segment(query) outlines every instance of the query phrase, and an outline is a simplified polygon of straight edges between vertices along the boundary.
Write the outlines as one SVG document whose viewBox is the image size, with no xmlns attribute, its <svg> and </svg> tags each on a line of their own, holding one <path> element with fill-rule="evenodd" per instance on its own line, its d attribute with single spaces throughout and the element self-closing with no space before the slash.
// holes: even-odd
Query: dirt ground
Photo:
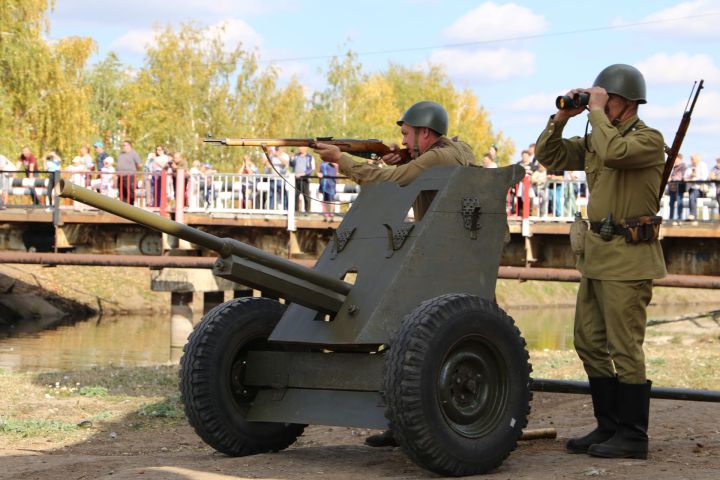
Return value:
<svg viewBox="0 0 720 480">
<path fill-rule="evenodd" d="M 0 448 L 0 479 L 76 479 L 132 479 L 147 478 L 167 480 L 289 479 L 440 478 L 417 467 L 397 448 L 372 449 L 362 444 L 366 431 L 344 428 L 312 427 L 288 450 L 277 453 L 238 458 L 229 458 L 215 453 L 200 441 L 189 426 L 182 423 L 174 427 L 160 430 L 133 430 L 132 426 L 120 424 L 108 425 L 81 441 L 51 450 L 35 445 L 14 449 Z M 563 446 L 566 439 L 591 427 L 590 406 L 583 395 L 535 394 L 529 428 L 555 427 L 560 438 L 522 442 L 498 470 L 482 478 L 492 479 L 576 479 L 596 476 L 629 479 L 716 479 L 720 477 L 720 423 L 717 404 L 653 400 L 650 455 L 648 461 L 599 459 L 565 453 Z"/>
<path fill-rule="evenodd" d="M 45 480 L 118 479 L 205 480 L 252 479 L 291 479 L 440 478 L 415 466 L 398 448 L 373 449 L 362 444 L 369 430 L 310 426 L 291 448 L 278 453 L 233 459 L 216 453 L 198 438 L 182 416 L 177 396 L 177 366 L 158 367 L 98 369 L 77 373 L 19 374 L 0 372 L 0 479 Z M 599 459 L 565 453 L 564 444 L 569 437 L 583 434 L 593 427 L 590 399 L 584 395 L 535 394 L 528 429 L 555 427 L 559 438 L 522 442 L 499 469 L 481 478 L 496 479 L 580 479 L 591 477 L 626 479 L 720 479 L 720 406 L 716 403 L 657 400 L 651 401 L 650 452 L 648 461 Z M 655 327 L 648 332 L 646 351 L 649 375 L 661 386 L 720 389 L 720 324 L 706 319 L 699 323 L 681 322 Z M 90 304 L 99 304 L 122 311 L 124 296 L 144 305 L 156 303 L 159 298 L 146 292 L 147 276 L 133 283 L 134 268 L 118 273 L 128 289 L 107 289 L 117 281 L 93 269 L 69 271 L 29 267 L 2 266 L 0 274 L 22 279 L 23 283 Z M 530 351 L 535 378 L 581 379 L 582 370 L 573 351 Z M 528 292 L 537 296 L 572 299 L 574 291 L 563 286 L 553 286 L 557 291 Z M 85 417 L 91 419 L 87 428 L 76 428 Z M 81 385 L 90 388 L 83 395 Z"/>
</svg>

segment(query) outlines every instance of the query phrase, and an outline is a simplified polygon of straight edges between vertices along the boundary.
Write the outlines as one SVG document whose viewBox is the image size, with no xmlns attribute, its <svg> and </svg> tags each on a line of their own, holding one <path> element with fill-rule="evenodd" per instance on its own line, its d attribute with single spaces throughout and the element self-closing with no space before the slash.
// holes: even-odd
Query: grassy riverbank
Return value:
<svg viewBox="0 0 720 480">
<path fill-rule="evenodd" d="M 95 437 L 103 441 L 135 431 L 144 431 L 151 435 L 164 435 L 185 423 L 177 387 L 177 365 L 162 365 L 154 367 L 120 368 L 116 367 L 42 373 L 0 373 L 0 392 L 0 448 L 56 448 Z M 664 386 L 720 390 L 720 325 L 711 319 L 702 319 L 696 322 L 670 323 L 649 328 L 646 346 L 648 375 L 658 385 Z M 534 378 L 584 379 L 581 366 L 573 351 L 545 350 L 530 352 Z"/>
<path fill-rule="evenodd" d="M 17 265 L 1 264 L 0 269 L 0 293 L 9 289 L 15 294 L 29 293 L 71 309 L 74 301 L 106 315 L 129 313 L 166 312 L 170 310 L 170 294 L 166 292 L 154 292 L 150 290 L 151 272 L 148 268 L 60 266 L 51 268 L 35 265 Z M 497 286 L 497 301 L 504 308 L 529 308 L 541 306 L 574 306 L 577 287 L 576 283 L 505 280 L 499 280 Z M 666 304 L 717 303 L 717 292 L 709 290 L 668 288 L 655 288 L 653 304 Z M 197 294 L 192 308 L 202 312 L 202 296 Z"/>
</svg>

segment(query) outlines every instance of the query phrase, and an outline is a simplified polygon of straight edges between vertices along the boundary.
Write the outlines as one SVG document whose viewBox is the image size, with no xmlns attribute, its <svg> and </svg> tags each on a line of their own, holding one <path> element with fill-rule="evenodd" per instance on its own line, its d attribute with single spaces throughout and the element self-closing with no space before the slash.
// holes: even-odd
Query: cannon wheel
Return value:
<svg viewBox="0 0 720 480">
<path fill-rule="evenodd" d="M 270 349 L 267 339 L 284 311 L 284 306 L 274 300 L 250 297 L 234 299 L 212 309 L 197 326 L 190 336 L 180 363 L 180 382 L 182 398 L 188 420 L 200 437 L 214 449 L 231 456 L 241 456 L 281 450 L 292 444 L 303 432 L 305 425 L 246 421 L 245 417 L 257 393 L 257 389 L 243 386 L 244 360 L 248 351 Z"/>
<path fill-rule="evenodd" d="M 529 387 L 531 367 L 524 340 L 512 319 L 493 302 L 466 294 L 448 294 L 426 301 L 405 317 L 386 354 L 383 392 L 387 406 L 386 413 L 395 438 L 411 459 L 421 467 L 443 475 L 459 476 L 486 473 L 499 466 L 515 447 L 527 422 L 531 393 Z"/>
</svg>

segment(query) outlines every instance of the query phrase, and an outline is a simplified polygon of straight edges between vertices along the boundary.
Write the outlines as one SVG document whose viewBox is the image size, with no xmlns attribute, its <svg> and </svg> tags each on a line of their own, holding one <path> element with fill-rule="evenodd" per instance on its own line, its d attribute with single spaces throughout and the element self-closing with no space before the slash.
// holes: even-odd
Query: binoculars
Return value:
<svg viewBox="0 0 720 480">
<path fill-rule="evenodd" d="M 587 106 L 590 98 L 590 93 L 581 92 L 575 94 L 571 97 L 567 95 L 557 96 L 555 104 L 558 109 L 572 109 Z"/>
</svg>

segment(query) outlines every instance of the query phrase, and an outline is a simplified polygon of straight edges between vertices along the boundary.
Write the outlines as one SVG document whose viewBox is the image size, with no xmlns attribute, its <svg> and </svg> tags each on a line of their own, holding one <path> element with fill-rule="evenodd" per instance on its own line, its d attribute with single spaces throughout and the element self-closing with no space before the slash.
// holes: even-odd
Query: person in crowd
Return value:
<svg viewBox="0 0 720 480">
<path fill-rule="evenodd" d="M 538 216 L 543 216 L 548 214 L 548 194 L 546 186 L 547 180 L 547 170 L 544 165 L 538 163 L 538 169 L 532 173 L 531 180 L 535 195 L 538 200 L 536 209 L 534 210 L 533 215 Z"/>
<path fill-rule="evenodd" d="M 150 195 L 148 205 L 152 207 L 159 207 L 163 193 L 161 190 L 161 178 L 162 172 L 166 169 L 169 159 L 164 146 L 159 145 L 155 147 L 155 151 L 148 154 L 147 160 L 144 168 L 147 176 L 149 177 L 149 190 Z"/>
<path fill-rule="evenodd" d="M 683 198 L 686 186 L 684 182 L 684 177 L 686 169 L 686 165 L 683 160 L 683 155 L 678 153 L 671 172 L 667 188 L 669 196 L 669 216 L 673 225 L 678 225 L 678 221 L 682 220 Z"/>
<path fill-rule="evenodd" d="M 48 178 L 47 197 L 49 206 L 53 206 L 53 191 L 55 184 L 59 181 L 62 165 L 62 159 L 56 150 L 50 150 L 45 157 L 45 169 L 48 173 Z"/>
<path fill-rule="evenodd" d="M 309 153 L 307 147 L 299 147 L 298 152 L 292 159 L 290 163 L 294 170 L 296 182 L 295 189 L 296 207 L 296 211 L 300 211 L 300 201 L 302 197 L 303 210 L 306 214 L 310 212 L 310 177 L 314 174 L 315 166 L 315 161 L 313 155 Z"/>
<path fill-rule="evenodd" d="M 103 165 L 101 169 L 101 193 L 109 197 L 113 198 L 117 197 L 117 192 L 115 189 L 115 176 L 114 159 L 108 155 L 103 160 Z"/>
<path fill-rule="evenodd" d="M 93 145 L 96 155 L 96 170 L 101 171 L 104 166 L 104 162 L 105 158 L 109 157 L 109 154 L 105 151 L 105 147 L 103 141 L 96 141 Z"/>
<path fill-rule="evenodd" d="M 172 154 L 169 164 L 172 170 L 172 177 L 173 179 L 172 184 L 174 187 L 175 197 L 177 202 L 177 196 L 179 193 L 178 183 L 180 179 L 178 173 L 179 169 L 185 172 L 183 176 L 184 178 L 184 182 L 183 205 L 188 205 L 189 184 L 190 176 L 188 170 L 188 162 L 184 155 L 180 152 L 177 151 Z"/>
<path fill-rule="evenodd" d="M 83 164 L 87 173 L 87 183 L 90 184 L 90 172 L 97 171 L 95 162 L 94 162 L 90 153 L 90 149 L 89 145 L 83 144 L 79 150 L 79 155 L 83 162 Z"/>
<path fill-rule="evenodd" d="M 68 166 L 66 170 L 70 175 L 70 182 L 84 188 L 87 186 L 86 167 L 81 156 L 77 155 L 73 159 L 70 166 Z M 73 205 L 74 209 L 79 210 L 84 209 L 85 205 L 73 199 Z"/>
<path fill-rule="evenodd" d="M 714 182 L 715 193 L 717 206 L 717 213 L 720 214 L 720 157 L 717 157 L 715 165 L 710 172 L 709 176 L 710 180 L 713 180 Z"/>
<path fill-rule="evenodd" d="M 661 132 L 647 126 L 638 116 L 638 106 L 646 103 L 646 85 L 642 73 L 631 65 L 617 64 L 602 69 L 590 89 L 573 89 L 566 94 L 572 97 L 576 93 L 589 93 L 587 118 L 592 132 L 584 137 L 563 138 L 563 130 L 570 119 L 586 112 L 585 106 L 555 112 L 537 140 L 536 153 L 537 160 L 549 169 L 585 170 L 590 191 L 588 209 L 590 228 L 574 249 L 578 254 L 577 268 L 582 275 L 577 298 L 574 333 L 574 344 L 590 382 L 590 389 L 597 428 L 584 437 L 570 439 L 565 446 L 572 453 L 587 453 L 595 457 L 647 459 L 650 392 L 651 382 L 647 379 L 643 347 L 646 324 L 646 309 L 652 297 L 652 280 L 666 276 L 664 257 L 658 237 L 659 217 L 652 217 L 659 209 L 658 195 L 665 163 L 664 142 Z M 647 221 L 648 225 L 641 236 L 631 225 Z"/>
<path fill-rule="evenodd" d="M 493 162 L 498 163 L 498 148 L 496 144 L 492 144 L 489 149 L 487 153 L 489 154 Z"/>
<path fill-rule="evenodd" d="M 586 180 L 585 172 L 581 170 L 572 171 L 570 170 L 566 170 L 563 175 L 565 199 L 564 200 L 564 212 L 565 216 L 574 216 L 577 211 L 577 199 L 580 195 L 584 196 L 583 191 L 585 178 Z"/>
<path fill-rule="evenodd" d="M 336 190 L 337 167 L 334 163 L 322 161 L 320 166 L 320 170 L 318 174 L 320 178 L 319 191 L 322 195 L 323 203 L 322 202 L 323 212 L 323 221 L 332 222 L 334 219 L 334 205 L 331 203 L 335 200 Z"/>
<path fill-rule="evenodd" d="M 270 159 L 264 158 L 264 173 L 273 175 L 269 182 L 268 209 L 281 209 L 278 205 L 282 198 L 282 208 L 287 210 L 288 200 L 286 195 L 284 182 L 290 163 L 290 156 L 280 147 L 275 147 L 270 153 Z"/>
<path fill-rule="evenodd" d="M 482 160 L 482 166 L 486 168 L 498 168 L 497 164 L 493 159 L 492 155 L 489 153 L 485 153 Z"/>
<path fill-rule="evenodd" d="M 134 149 L 130 140 L 124 140 L 121 145 L 121 152 L 118 156 L 117 163 L 119 200 L 130 204 L 134 204 L 136 195 L 136 175 L 138 170 L 142 167 L 142 163 L 138 154 Z"/>
<path fill-rule="evenodd" d="M 524 200 L 525 190 L 523 181 L 522 180 L 516 185 L 515 189 L 516 209 L 514 207 L 514 213 L 521 216 L 523 213 Z M 524 168 L 527 176 L 532 176 L 532 170 L 530 152 L 524 149 L 521 153 L 521 158 L 518 164 Z M 528 197 L 534 197 L 533 192 L 528 192 Z"/>
<path fill-rule="evenodd" d="M 19 159 L 25 172 L 26 178 L 35 178 L 38 171 L 38 163 L 36 157 L 28 146 L 22 148 Z M 30 186 L 29 189 L 33 205 L 40 205 L 40 202 L 37 196 L 34 186 Z"/>
<path fill-rule="evenodd" d="M 250 154 L 245 154 L 239 172 L 242 175 L 241 180 L 241 203 L 240 208 L 245 208 L 252 209 L 254 205 L 254 197 L 256 190 L 256 184 L 257 178 L 254 176 L 258 174 L 257 165 L 252 160 Z"/>
<path fill-rule="evenodd" d="M 337 146 L 319 142 L 313 147 L 323 161 L 339 165 L 339 170 L 359 184 L 389 181 L 398 183 L 401 187 L 408 185 L 424 172 L 432 167 L 445 165 L 464 166 L 476 164 L 476 159 L 472 149 L 468 144 L 447 138 L 449 119 L 446 109 L 440 104 L 430 101 L 421 101 L 412 105 L 396 123 L 400 128 L 403 145 L 408 148 L 412 159 L 405 164 L 399 154 L 392 152 L 383 156 L 383 161 L 388 165 L 398 165 L 395 169 L 378 167 L 364 162 L 358 162 L 349 154 L 341 152 Z M 423 218 L 434 197 L 434 192 L 422 192 L 413 203 L 415 218 L 419 221 Z M 380 434 L 366 438 L 366 444 L 376 447 L 396 445 L 397 443 L 390 430 Z"/>
<path fill-rule="evenodd" d="M 698 154 L 693 154 L 690 158 L 690 164 L 686 170 L 684 176 L 684 180 L 688 182 L 687 187 L 689 202 L 689 207 L 688 220 L 692 222 L 696 222 L 698 218 L 697 199 L 704 195 L 707 188 L 707 183 L 702 183 L 707 181 L 709 177 L 709 173 L 707 165 L 702 160 Z"/>
<path fill-rule="evenodd" d="M 12 179 L 17 167 L 5 156 L 0 154 L 0 209 L 6 209 L 9 202 L 9 193 L 12 186 Z"/>
<path fill-rule="evenodd" d="M 201 177 L 200 172 L 201 174 L 202 163 L 198 160 L 194 160 L 188 172 L 189 179 L 187 185 L 187 204 L 189 208 L 194 209 L 199 207 Z"/>
<path fill-rule="evenodd" d="M 200 168 L 200 192 L 204 201 L 204 206 L 206 210 L 211 208 L 214 206 L 217 195 L 215 191 L 213 182 L 214 180 L 213 176 L 216 172 L 214 169 L 212 164 L 208 163 L 203 163 Z"/>
<path fill-rule="evenodd" d="M 529 152 L 531 169 L 534 172 L 538 169 L 539 165 L 538 161 L 535 157 L 535 150 L 536 144 L 534 143 L 530 143 L 527 150 Z"/>
<path fill-rule="evenodd" d="M 551 214 L 556 217 L 563 217 L 564 201 L 564 170 L 547 170 L 547 185 L 549 200 L 549 210 L 548 214 Z"/>
</svg>

